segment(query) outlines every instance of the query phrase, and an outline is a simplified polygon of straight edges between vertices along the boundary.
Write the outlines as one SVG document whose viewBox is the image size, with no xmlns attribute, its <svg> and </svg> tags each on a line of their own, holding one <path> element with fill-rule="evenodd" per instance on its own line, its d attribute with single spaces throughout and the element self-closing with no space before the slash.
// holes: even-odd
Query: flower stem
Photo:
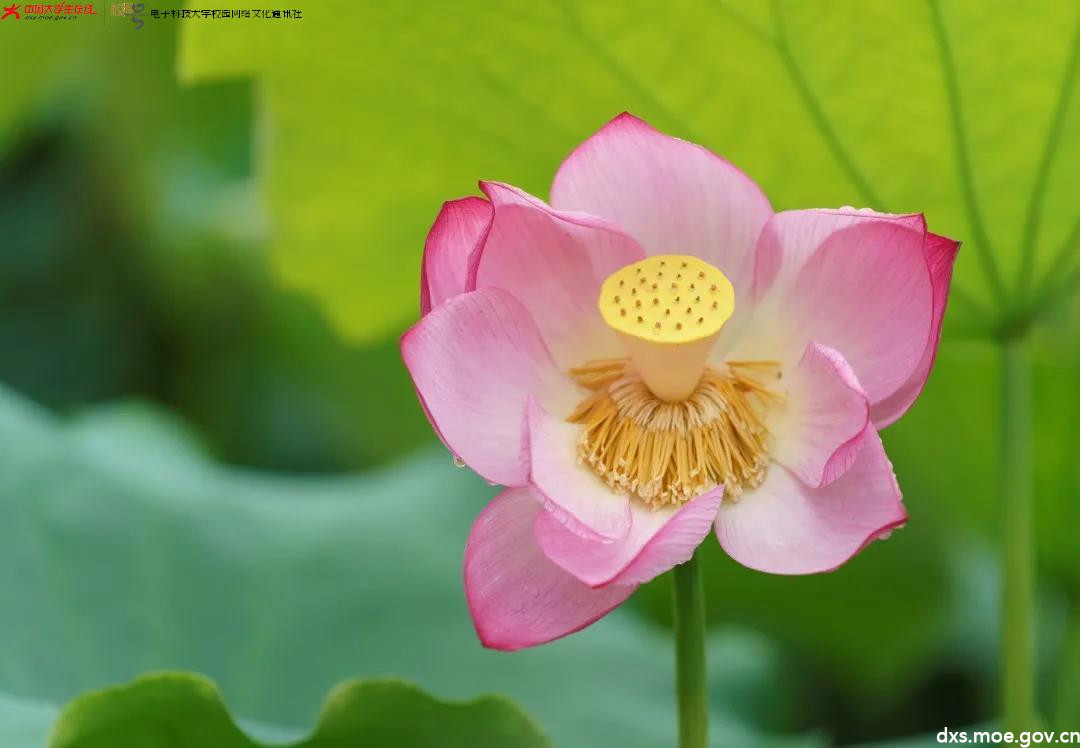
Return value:
<svg viewBox="0 0 1080 748">
<path fill-rule="evenodd" d="M 1036 728 L 1034 641 L 1035 569 L 1033 516 L 1034 504 L 1033 486 L 1031 377 L 1030 364 L 1025 339 L 1022 335 L 1003 339 L 1002 398 L 1002 442 L 1001 447 L 1004 561 L 1003 566 L 1003 646 L 1002 679 L 1004 729 L 1017 732 Z"/>
<path fill-rule="evenodd" d="M 679 719 L 679 748 L 707 748 L 708 718 L 705 652 L 705 632 L 704 599 L 698 558 L 694 556 L 687 562 L 674 568 L 674 617 L 676 648 L 676 670 Z"/>
</svg>

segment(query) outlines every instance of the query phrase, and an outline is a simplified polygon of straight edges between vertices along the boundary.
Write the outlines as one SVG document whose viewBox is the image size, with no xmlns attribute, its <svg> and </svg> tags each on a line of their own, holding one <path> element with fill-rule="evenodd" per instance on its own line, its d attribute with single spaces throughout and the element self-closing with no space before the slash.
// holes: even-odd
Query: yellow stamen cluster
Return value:
<svg viewBox="0 0 1080 748">
<path fill-rule="evenodd" d="M 579 458 L 616 492 L 634 495 L 653 507 L 682 504 L 710 488 L 723 483 L 726 499 L 734 499 L 745 489 L 759 486 L 767 467 L 770 435 L 763 419 L 767 408 L 784 400 L 767 386 L 781 376 L 778 362 L 728 362 L 723 372 L 707 368 L 693 392 L 682 401 L 666 401 L 653 394 L 627 359 L 592 361 L 569 372 L 581 386 L 592 391 L 567 420 L 585 426 L 578 445 Z"/>
</svg>

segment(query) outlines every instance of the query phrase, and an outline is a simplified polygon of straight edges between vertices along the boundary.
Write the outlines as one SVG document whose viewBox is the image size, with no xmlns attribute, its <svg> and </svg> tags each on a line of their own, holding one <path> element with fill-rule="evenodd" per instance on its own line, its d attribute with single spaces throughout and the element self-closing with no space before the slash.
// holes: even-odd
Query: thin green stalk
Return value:
<svg viewBox="0 0 1080 748">
<path fill-rule="evenodd" d="M 1003 633 L 1002 689 L 1004 728 L 1015 732 L 1036 729 L 1034 627 L 1035 605 L 1034 503 L 1032 445 L 1032 388 L 1030 362 L 1024 336 L 1003 339 L 1001 453 L 1004 531 L 1003 536 Z"/>
<path fill-rule="evenodd" d="M 676 650 L 676 679 L 679 720 L 679 748 L 707 748 L 708 716 L 706 676 L 704 596 L 698 560 L 695 556 L 685 563 L 674 568 L 674 615 Z"/>
</svg>

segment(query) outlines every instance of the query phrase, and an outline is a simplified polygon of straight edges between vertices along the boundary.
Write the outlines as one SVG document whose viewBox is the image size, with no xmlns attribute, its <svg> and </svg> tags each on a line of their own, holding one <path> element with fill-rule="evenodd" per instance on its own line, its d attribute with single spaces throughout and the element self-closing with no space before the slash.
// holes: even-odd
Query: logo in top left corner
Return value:
<svg viewBox="0 0 1080 748">
<path fill-rule="evenodd" d="M 9 16 L 13 16 L 15 20 L 21 20 L 21 15 L 19 11 L 20 5 L 14 4 L 9 7 L 3 7 L 3 13 L 0 17 L 0 20 L 6 20 Z"/>
</svg>

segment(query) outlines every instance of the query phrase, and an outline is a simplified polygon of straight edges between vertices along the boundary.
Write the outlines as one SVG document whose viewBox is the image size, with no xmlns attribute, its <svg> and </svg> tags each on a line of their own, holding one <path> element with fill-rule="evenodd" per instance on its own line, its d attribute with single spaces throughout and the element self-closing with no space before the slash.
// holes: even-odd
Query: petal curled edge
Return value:
<svg viewBox="0 0 1080 748">
<path fill-rule="evenodd" d="M 525 308 L 510 294 L 497 288 L 457 295 L 429 313 L 401 337 L 401 354 L 426 412 L 446 446 L 488 481 L 508 485 L 525 485 L 529 473 L 523 430 L 526 401 L 531 394 L 555 398 L 572 390 L 573 384 L 554 366 L 537 329 Z"/>
<path fill-rule="evenodd" d="M 603 588 L 610 586 L 642 584 L 688 560 L 709 532 L 721 503 L 723 491 L 722 485 L 704 493 L 678 508 L 654 510 L 632 502 L 632 525 L 627 536 L 620 540 L 604 542 L 581 537 L 570 532 L 548 513 L 542 513 L 536 518 L 534 533 L 542 551 L 553 562 L 590 587 Z"/>
<path fill-rule="evenodd" d="M 527 403 L 527 426 L 530 469 L 529 481 L 553 520 L 573 534 L 593 540 L 624 538 L 630 530 L 632 523 L 630 501 L 626 496 L 616 494 L 578 461 L 577 446 L 583 427 L 554 417 L 538 404 L 534 398 Z"/>
<path fill-rule="evenodd" d="M 502 491 L 478 516 L 469 535 L 464 564 L 464 577 L 467 603 L 479 638 L 485 647 L 510 651 L 545 643 L 585 628 L 618 606 L 633 593 L 635 586 L 608 587 L 602 590 L 592 589 L 555 565 L 540 550 L 532 534 L 533 523 L 544 510 L 528 488 L 514 488 Z"/>
<path fill-rule="evenodd" d="M 734 347 L 739 358 L 781 358 L 785 371 L 796 365 L 811 340 L 843 353 L 873 406 L 894 394 L 915 374 L 930 339 L 933 314 L 933 290 L 924 252 L 925 224 L 920 216 L 889 216 L 859 212 L 811 210 L 781 213 L 774 216 L 762 234 L 756 284 L 763 293 Z"/>
<path fill-rule="evenodd" d="M 448 299 L 465 292 L 469 263 L 469 257 L 482 242 L 491 224 L 492 212 L 491 204 L 481 197 L 471 196 L 444 203 L 425 241 L 421 270 L 421 313 L 425 315 L 433 308 L 437 308 Z"/>
<path fill-rule="evenodd" d="M 876 427 L 880 429 L 894 422 L 907 411 L 922 391 L 934 362 L 940 341 L 942 325 L 947 303 L 954 263 L 960 247 L 960 242 L 936 234 L 928 233 L 925 242 L 925 255 L 933 291 L 933 314 L 930 338 L 918 365 L 906 382 L 893 394 L 873 406 L 872 416 Z"/>
<path fill-rule="evenodd" d="M 502 287 L 519 299 L 533 317 L 555 361 L 565 370 L 587 360 L 622 355 L 618 340 L 601 318 L 597 304 L 601 282 L 615 270 L 643 258 L 645 252 L 636 241 L 605 220 L 584 214 L 556 211 L 538 199 L 507 185 L 482 181 L 481 188 L 488 196 L 493 207 L 492 225 L 486 239 L 470 261 L 469 288 Z"/>
<path fill-rule="evenodd" d="M 820 487 L 835 480 L 853 464 L 870 420 L 869 402 L 852 369 L 840 353 L 811 341 L 800 361 L 784 379 L 786 403 L 784 407 L 775 409 L 777 416 L 769 426 L 775 437 L 774 459 L 786 467 L 804 483 L 813 487 Z"/>
<path fill-rule="evenodd" d="M 806 486 L 782 466 L 773 465 L 761 487 L 742 495 L 738 501 L 721 506 L 715 524 L 717 537 L 724 550 L 740 564 L 767 573 L 797 575 L 832 571 L 848 561 L 871 542 L 906 522 L 907 516 L 891 466 L 877 433 L 870 428 L 855 462 L 846 473 L 830 485 L 820 488 Z"/>
<path fill-rule="evenodd" d="M 696 255 L 720 268 L 734 284 L 738 304 L 745 296 L 753 269 L 753 250 L 761 230 L 773 211 L 761 189 L 744 173 L 704 147 L 659 132 L 639 118 L 624 112 L 599 130 L 569 155 L 556 173 L 551 192 L 552 205 L 560 209 L 581 210 L 608 218 L 635 237 L 650 254 L 673 253 Z"/>
</svg>

